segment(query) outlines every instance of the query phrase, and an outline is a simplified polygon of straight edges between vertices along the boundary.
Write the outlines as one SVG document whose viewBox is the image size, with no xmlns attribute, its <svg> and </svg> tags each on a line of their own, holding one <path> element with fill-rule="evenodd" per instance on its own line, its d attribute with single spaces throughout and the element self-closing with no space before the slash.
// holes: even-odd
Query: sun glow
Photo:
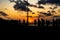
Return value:
<svg viewBox="0 0 60 40">
<path fill-rule="evenodd" d="M 27 21 L 26 19 L 27 19 L 26 15 L 27 16 L 27 12 L 24 11 L 21 11 L 21 10 L 14 10 L 13 6 L 15 5 L 15 3 L 11 3 L 8 0 L 4 2 L 4 0 L 3 0 L 3 2 L 1 3 L 1 5 L 0 5 L 0 12 L 1 10 L 6 13 L 7 15 L 10 15 L 8 17 L 10 17 L 11 19 L 14 19 L 14 20 L 23 20 L 23 19 Z M 28 7 L 32 12 L 28 12 L 29 16 L 32 16 L 28 18 L 29 21 L 29 23 L 33 23 L 35 19 L 37 20 L 38 19 L 37 17 L 38 16 L 38 10 L 39 12 L 46 12 L 52 9 L 49 9 L 50 7 L 54 7 L 55 5 L 46 4 L 46 5 L 44 5 L 42 4 L 43 7 L 44 7 L 44 9 L 41 9 L 42 8 L 30 7 L 30 6 Z M 55 10 L 57 14 L 54 14 L 54 15 L 59 15 L 60 16 L 60 11 L 59 11 L 60 10 L 60 6 L 59 5 L 57 9 L 55 9 Z M 31 4 L 36 4 L 37 0 L 29 0 L 29 3 L 31 3 Z M 51 17 L 46 17 L 46 16 L 40 14 L 42 16 L 44 16 L 43 18 L 45 19 L 51 19 Z M 34 17 L 33 19 L 32 17 Z M 42 18 L 41 16 L 40 18 Z M 58 9 L 59 9 L 59 10 Z M 59 11 L 59 12 L 58 12 Z"/>
<path fill-rule="evenodd" d="M 33 18 L 29 18 L 28 21 L 29 23 L 33 23 L 34 18 L 33 20 Z"/>
</svg>

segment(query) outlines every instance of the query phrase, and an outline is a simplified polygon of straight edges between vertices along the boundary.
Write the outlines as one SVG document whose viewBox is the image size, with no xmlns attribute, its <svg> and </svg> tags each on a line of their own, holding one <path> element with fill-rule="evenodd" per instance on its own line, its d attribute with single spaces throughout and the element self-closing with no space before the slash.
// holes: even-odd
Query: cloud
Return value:
<svg viewBox="0 0 60 40">
<path fill-rule="evenodd" d="M 16 5 L 18 4 L 14 5 L 14 9 L 17 10 L 28 11 L 29 11 L 31 10 L 24 5 Z"/>
<path fill-rule="evenodd" d="M 0 18 L 1 18 L 5 20 L 11 20 L 13 19 L 9 17 L 9 15 L 2 11 L 0 11 Z"/>
<path fill-rule="evenodd" d="M 42 0 L 38 1 L 38 4 L 42 4 L 49 3 L 53 4 L 60 5 L 60 0 Z"/>
<path fill-rule="evenodd" d="M 12 7 L 16 10 L 20 10 L 25 11 L 30 11 L 30 9 L 26 6 L 30 5 L 28 2 L 24 0 L 25 1 L 20 0 L 16 1 L 12 0 L 14 1 L 8 0 L 11 2 L 17 3 Z"/>
<path fill-rule="evenodd" d="M 37 7 L 40 8 L 44 9 L 44 7 L 42 6 Z"/>
<path fill-rule="evenodd" d="M 4 16 L 8 16 L 5 12 L 1 11 L 0 10 L 0 15 Z"/>
<path fill-rule="evenodd" d="M 37 7 L 37 5 L 34 5 L 30 4 L 29 6 L 39 8 L 45 9 L 43 8 L 45 7 L 41 6 Z"/>
<path fill-rule="evenodd" d="M 44 14 L 46 16 L 52 16 L 52 15 L 49 10 L 48 13 L 44 12 L 39 12 L 37 13 Z"/>
<path fill-rule="evenodd" d="M 12 0 L 14 1 L 8 0 L 11 2 L 17 3 L 12 7 L 16 10 L 27 11 L 32 11 L 26 6 L 29 6 L 39 8 L 45 9 L 44 8 L 43 6 L 38 7 L 35 5 L 33 5 L 24 0 L 24 1 L 19 0 L 21 1 L 16 1 Z"/>
</svg>

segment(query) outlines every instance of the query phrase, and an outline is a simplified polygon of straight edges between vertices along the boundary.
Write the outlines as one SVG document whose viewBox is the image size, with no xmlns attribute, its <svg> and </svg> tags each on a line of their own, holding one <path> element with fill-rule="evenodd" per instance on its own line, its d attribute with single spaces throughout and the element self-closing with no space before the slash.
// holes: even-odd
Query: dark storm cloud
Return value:
<svg viewBox="0 0 60 40">
<path fill-rule="evenodd" d="M 30 11 L 30 9 L 26 6 L 30 5 L 28 2 L 24 0 L 25 1 L 18 0 L 20 1 L 8 0 L 11 2 L 17 3 L 12 7 L 16 10 L 20 10 L 25 11 Z"/>
<path fill-rule="evenodd" d="M 41 0 L 37 2 L 39 3 L 37 4 L 43 4 L 48 3 L 60 5 L 60 0 Z"/>
<path fill-rule="evenodd" d="M 7 14 L 2 11 L 0 11 L 0 15 L 5 16 L 9 16 Z"/>
<path fill-rule="evenodd" d="M 14 9 L 17 10 L 28 11 L 30 11 L 30 9 L 23 5 L 18 6 L 20 5 L 14 5 Z"/>
<path fill-rule="evenodd" d="M 16 10 L 20 10 L 25 11 L 32 11 L 26 6 L 29 6 L 39 8 L 45 9 L 43 8 L 45 7 L 41 6 L 37 7 L 38 6 L 30 4 L 29 2 L 24 0 L 25 1 L 18 0 L 20 1 L 8 0 L 11 2 L 17 3 L 12 7 Z"/>
<path fill-rule="evenodd" d="M 52 3 L 60 4 L 60 0 L 48 0 L 45 2 Z"/>
</svg>

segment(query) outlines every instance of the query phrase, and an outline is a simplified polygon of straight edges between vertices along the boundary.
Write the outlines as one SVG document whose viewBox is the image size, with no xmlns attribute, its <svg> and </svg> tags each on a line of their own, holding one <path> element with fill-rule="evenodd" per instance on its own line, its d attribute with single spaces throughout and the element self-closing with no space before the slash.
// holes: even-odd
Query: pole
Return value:
<svg viewBox="0 0 60 40">
<path fill-rule="evenodd" d="M 27 27 L 28 25 L 28 17 L 29 13 L 28 15 L 28 9 L 27 11 Z M 28 4 L 27 7 L 28 8 Z M 28 3 L 28 0 L 27 1 Z"/>
</svg>

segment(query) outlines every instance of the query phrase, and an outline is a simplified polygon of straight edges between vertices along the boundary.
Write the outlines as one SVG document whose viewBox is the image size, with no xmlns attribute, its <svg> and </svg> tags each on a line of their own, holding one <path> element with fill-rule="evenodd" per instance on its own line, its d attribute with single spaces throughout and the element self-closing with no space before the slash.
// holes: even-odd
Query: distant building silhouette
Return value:
<svg viewBox="0 0 60 40">
<path fill-rule="evenodd" d="M 24 19 L 23 20 L 23 24 L 25 24 L 26 23 Z"/>
</svg>

